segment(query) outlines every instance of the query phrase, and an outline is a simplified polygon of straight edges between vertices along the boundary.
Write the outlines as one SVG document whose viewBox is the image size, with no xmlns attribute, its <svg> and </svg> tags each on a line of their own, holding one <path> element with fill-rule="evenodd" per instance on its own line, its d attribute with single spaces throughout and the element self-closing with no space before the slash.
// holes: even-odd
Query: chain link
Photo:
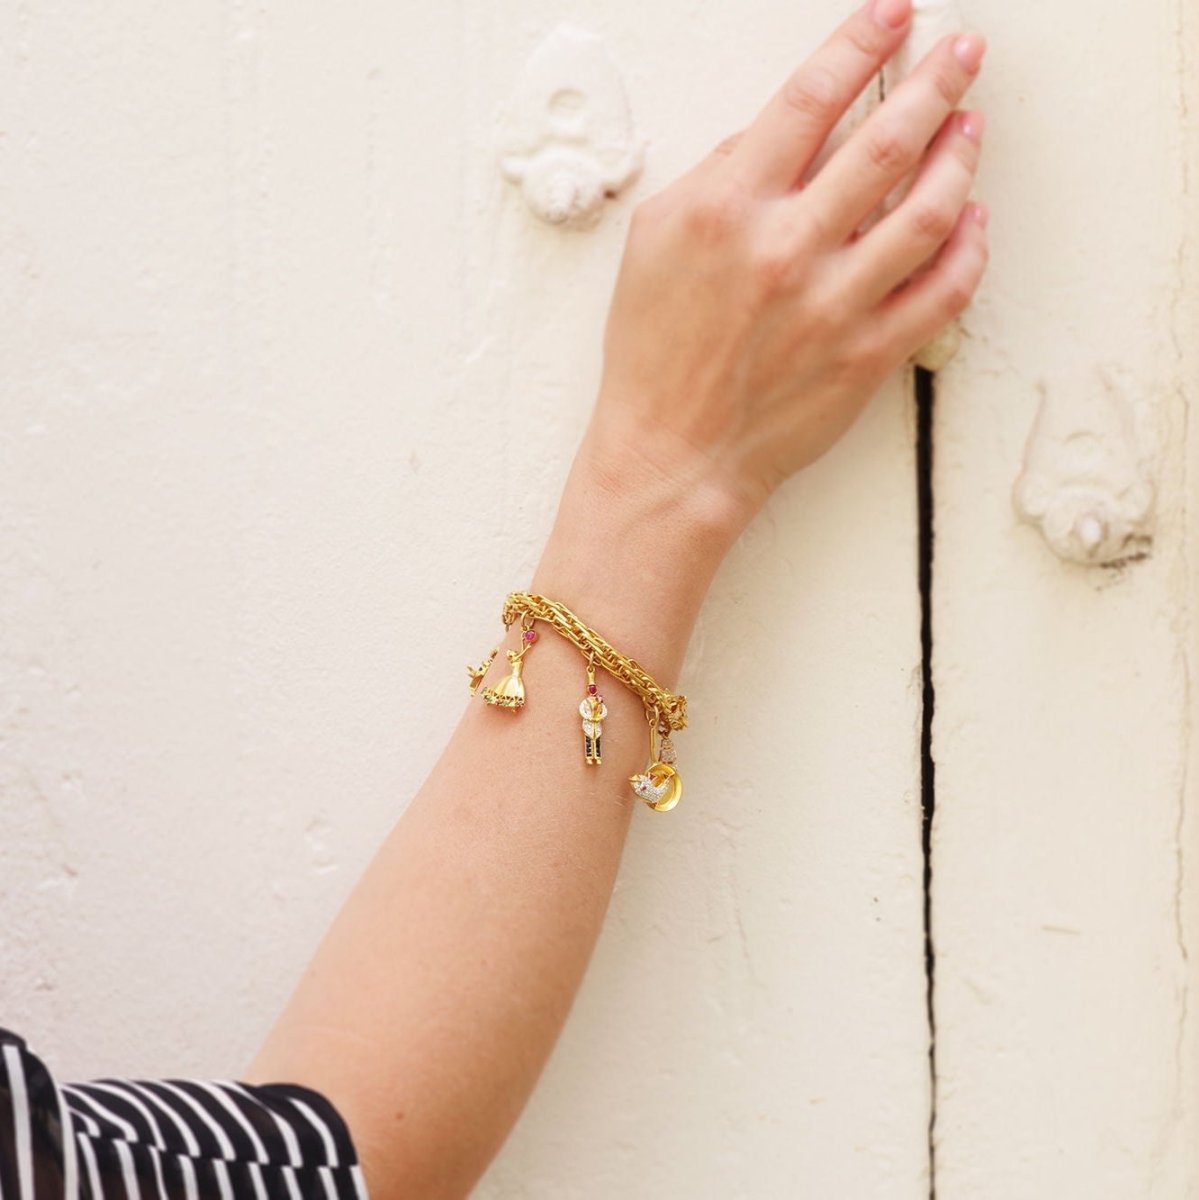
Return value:
<svg viewBox="0 0 1199 1200">
<path fill-rule="evenodd" d="M 657 721 L 673 732 L 687 727 L 686 696 L 668 693 L 635 661 L 625 657 L 563 605 L 539 595 L 515 592 L 506 597 L 502 615 L 503 624 L 508 628 L 519 619 L 542 620 L 571 642 L 586 657 L 593 657 L 594 662 L 641 698 L 645 706 L 648 720 Z"/>
</svg>

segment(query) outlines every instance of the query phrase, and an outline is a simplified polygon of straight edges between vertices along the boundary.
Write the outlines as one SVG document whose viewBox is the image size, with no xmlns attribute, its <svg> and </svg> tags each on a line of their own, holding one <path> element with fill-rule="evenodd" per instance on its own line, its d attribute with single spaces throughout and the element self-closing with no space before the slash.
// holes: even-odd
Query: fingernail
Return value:
<svg viewBox="0 0 1199 1200">
<path fill-rule="evenodd" d="M 985 115 L 981 111 L 973 110 L 962 113 L 960 124 L 961 131 L 964 136 L 977 144 L 981 142 L 986 125 Z"/>
<path fill-rule="evenodd" d="M 912 0 L 874 0 L 871 12 L 873 19 L 883 25 L 893 29 L 897 29 L 905 25 L 911 16 L 912 6 Z"/>
<path fill-rule="evenodd" d="M 985 41 L 980 35 L 971 33 L 961 36 L 955 41 L 953 49 L 956 57 L 963 68 L 972 73 L 978 70 L 983 58 L 986 47 Z"/>
<path fill-rule="evenodd" d="M 971 205 L 971 215 L 978 223 L 981 227 L 986 228 L 990 219 L 990 212 L 986 205 L 980 202 L 973 202 Z"/>
</svg>

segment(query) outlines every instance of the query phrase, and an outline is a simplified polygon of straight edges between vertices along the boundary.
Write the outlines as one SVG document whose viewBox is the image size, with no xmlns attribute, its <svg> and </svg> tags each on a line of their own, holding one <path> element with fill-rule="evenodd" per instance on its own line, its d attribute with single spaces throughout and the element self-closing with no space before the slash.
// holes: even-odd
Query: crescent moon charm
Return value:
<svg viewBox="0 0 1199 1200">
<path fill-rule="evenodd" d="M 635 794 L 656 811 L 668 811 L 674 808 L 681 799 L 683 788 L 681 777 L 675 768 L 669 764 L 661 761 L 655 761 L 648 766 L 645 772 L 631 777 L 630 781 Z"/>
</svg>

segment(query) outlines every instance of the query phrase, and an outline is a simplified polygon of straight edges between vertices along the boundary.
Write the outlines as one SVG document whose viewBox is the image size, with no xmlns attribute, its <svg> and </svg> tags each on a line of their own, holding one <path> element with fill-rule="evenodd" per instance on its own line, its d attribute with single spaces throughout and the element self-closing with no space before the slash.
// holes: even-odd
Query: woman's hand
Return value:
<svg viewBox="0 0 1199 1200">
<path fill-rule="evenodd" d="M 949 37 L 934 47 L 907 81 L 885 100 L 813 177 L 810 169 L 836 124 L 907 36 L 912 0 L 874 0 L 848 20 L 782 87 L 747 130 L 726 142 L 685 176 L 641 204 L 634 215 L 608 321 L 602 387 L 585 451 L 614 479 L 632 462 L 691 487 L 698 483 L 728 499 L 739 523 L 747 522 L 778 484 L 825 452 L 841 436 L 887 376 L 967 306 L 985 269 L 987 210 L 968 201 L 978 161 L 983 115 L 956 109 L 979 69 L 986 45 L 977 33 Z M 860 235 L 859 231 L 914 171 L 916 177 L 902 202 Z"/>
</svg>

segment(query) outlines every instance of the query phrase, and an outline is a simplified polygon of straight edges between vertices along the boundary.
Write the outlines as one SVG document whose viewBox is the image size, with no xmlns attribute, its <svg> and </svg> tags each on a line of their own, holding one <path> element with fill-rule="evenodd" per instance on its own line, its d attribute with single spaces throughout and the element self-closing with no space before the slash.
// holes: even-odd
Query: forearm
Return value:
<svg viewBox="0 0 1199 1200">
<path fill-rule="evenodd" d="M 282 1019 L 250 1071 L 251 1082 L 294 1077 L 325 1092 L 343 1111 L 360 1142 L 373 1199 L 467 1195 L 518 1117 L 567 1016 L 600 930 L 636 801 L 627 778 L 645 765 L 649 733 L 641 701 L 601 672 L 599 683 L 608 708 L 601 767 L 584 764 L 577 707 L 586 685 L 583 659 L 566 641 L 546 629 L 526 657 L 527 706 L 515 714 L 472 702 L 432 774 L 393 830 L 327 935 Z M 673 686 L 707 585 L 738 528 L 729 510 L 703 487 L 642 480 L 622 488 L 619 462 L 609 455 L 600 466 L 587 441 L 580 454 L 531 589 L 564 602 L 669 688 Z"/>
<path fill-rule="evenodd" d="M 673 687 L 703 595 L 727 548 L 774 487 L 825 452 L 846 430 L 885 377 L 964 308 L 986 264 L 985 209 L 966 203 L 978 158 L 980 120 L 953 110 L 979 69 L 984 43 L 976 35 L 945 39 L 800 189 L 837 122 L 902 42 L 912 14 L 909 0 L 876 0 L 862 7 L 772 98 L 744 134 L 639 207 L 633 218 L 606 330 L 601 396 L 532 588 L 562 602 L 668 687 Z M 626 778 L 646 763 L 648 731 L 640 701 L 606 676 L 602 681 L 609 714 L 602 767 L 584 765 L 577 708 L 587 680 L 578 651 L 548 631 L 527 654 L 528 705 L 515 715 L 472 703 L 435 770 L 391 834 L 333 926 L 251 1074 L 253 1080 L 290 1079 L 322 1089 L 345 1112 L 363 1157 L 374 1200 L 463 1197 L 481 1173 L 520 1112 L 565 1019 L 601 926 L 635 802 Z M 899 206 L 878 210 L 914 172 Z"/>
</svg>

